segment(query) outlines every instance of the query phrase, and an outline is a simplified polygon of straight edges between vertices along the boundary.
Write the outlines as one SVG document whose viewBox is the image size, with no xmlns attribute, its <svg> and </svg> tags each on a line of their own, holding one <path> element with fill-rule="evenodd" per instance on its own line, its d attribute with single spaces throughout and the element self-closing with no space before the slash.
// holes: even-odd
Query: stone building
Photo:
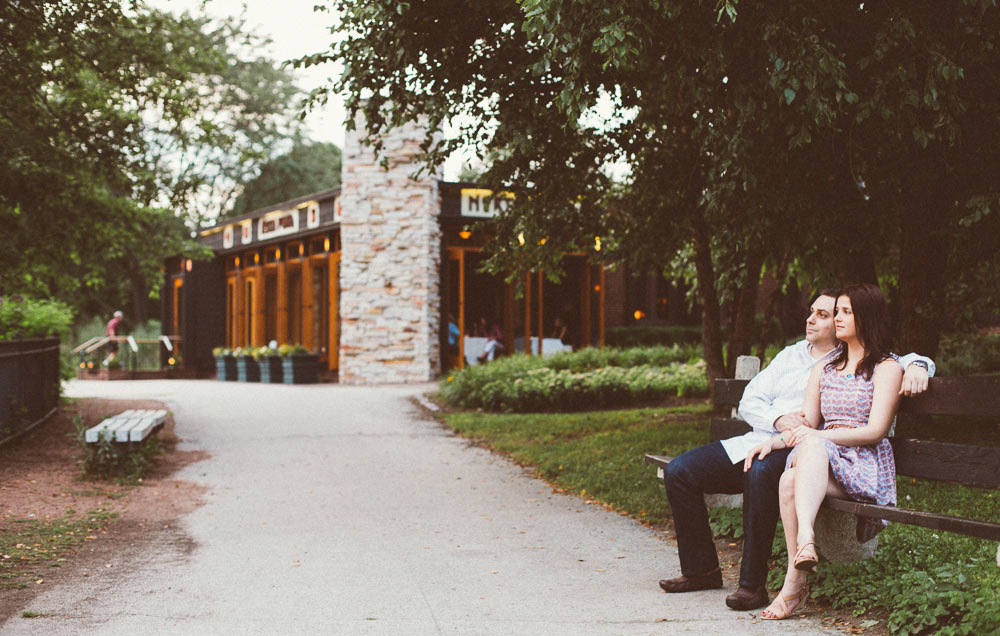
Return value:
<svg viewBox="0 0 1000 636">
<path fill-rule="evenodd" d="M 639 315 L 657 308 L 648 298 L 658 290 L 592 264 L 585 254 L 565 254 L 566 277 L 555 285 L 538 273 L 525 277 L 521 298 L 502 279 L 479 272 L 485 238 L 474 223 L 493 214 L 504 201 L 470 183 L 448 183 L 429 173 L 413 178 L 425 129 L 416 122 L 391 131 L 383 140 L 385 163 L 377 160 L 372 149 L 361 143 L 361 124 L 345 140 L 341 188 L 312 193 L 230 219 L 201 232 L 200 241 L 214 252 L 211 260 L 170 259 L 166 264 L 162 310 L 163 332 L 178 335 L 185 366 L 212 372 L 212 347 L 262 346 L 272 341 L 301 344 L 320 355 L 322 371 L 344 383 L 407 383 L 434 380 L 445 369 L 478 363 L 490 329 L 499 333 L 502 350 L 547 354 L 566 349 L 603 344 L 605 329 Z"/>
</svg>

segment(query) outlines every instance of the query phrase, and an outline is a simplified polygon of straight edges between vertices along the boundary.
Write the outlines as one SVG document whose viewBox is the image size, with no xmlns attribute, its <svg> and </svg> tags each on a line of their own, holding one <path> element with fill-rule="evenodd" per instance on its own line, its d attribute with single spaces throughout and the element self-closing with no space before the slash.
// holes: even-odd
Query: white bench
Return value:
<svg viewBox="0 0 1000 636">
<path fill-rule="evenodd" d="M 106 419 L 99 424 L 85 431 L 85 443 L 96 443 L 102 439 L 123 443 L 143 441 L 162 426 L 167 416 L 167 410 L 136 410 L 132 409 Z"/>
</svg>

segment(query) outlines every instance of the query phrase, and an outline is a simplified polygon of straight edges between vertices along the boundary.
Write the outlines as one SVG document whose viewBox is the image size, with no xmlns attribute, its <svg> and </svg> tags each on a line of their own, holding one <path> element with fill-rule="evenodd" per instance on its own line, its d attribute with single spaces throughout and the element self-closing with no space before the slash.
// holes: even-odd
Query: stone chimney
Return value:
<svg viewBox="0 0 1000 636">
<path fill-rule="evenodd" d="M 382 152 L 389 168 L 383 168 L 373 149 L 362 144 L 367 132 L 363 115 L 359 114 L 355 130 L 347 132 L 343 154 L 341 202 L 340 331 L 339 381 L 345 384 L 423 383 L 435 379 L 441 370 L 439 346 L 441 234 L 438 218 L 441 206 L 437 175 L 422 173 L 418 180 L 411 177 L 419 166 L 420 145 L 428 135 L 424 122 L 410 122 L 385 134 Z"/>
</svg>

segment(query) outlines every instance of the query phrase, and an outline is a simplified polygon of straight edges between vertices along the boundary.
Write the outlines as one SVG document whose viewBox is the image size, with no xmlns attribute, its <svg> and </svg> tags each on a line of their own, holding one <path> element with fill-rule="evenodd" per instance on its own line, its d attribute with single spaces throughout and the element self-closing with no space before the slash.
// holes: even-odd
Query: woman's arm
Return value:
<svg viewBox="0 0 1000 636">
<path fill-rule="evenodd" d="M 824 436 L 840 445 L 851 446 L 872 445 L 877 443 L 886 436 L 893 420 L 900 400 L 899 392 L 904 371 L 896 364 L 878 364 L 873 379 L 874 387 L 872 407 L 869 414 L 868 425 L 852 429 L 835 429 L 823 432 Z"/>
</svg>

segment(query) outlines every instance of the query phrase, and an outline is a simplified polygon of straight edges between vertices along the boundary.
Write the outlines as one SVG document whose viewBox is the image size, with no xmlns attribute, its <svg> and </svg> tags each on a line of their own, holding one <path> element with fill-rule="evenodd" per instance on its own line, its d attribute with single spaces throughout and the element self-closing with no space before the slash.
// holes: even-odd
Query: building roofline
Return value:
<svg viewBox="0 0 1000 636">
<path fill-rule="evenodd" d="M 316 200 L 316 201 L 333 198 L 340 194 L 341 186 L 308 194 L 248 212 L 240 216 L 223 219 L 212 226 L 198 230 L 199 235 L 210 234 L 219 231 L 226 226 L 251 219 L 273 211 L 297 207 L 301 204 Z"/>
</svg>

